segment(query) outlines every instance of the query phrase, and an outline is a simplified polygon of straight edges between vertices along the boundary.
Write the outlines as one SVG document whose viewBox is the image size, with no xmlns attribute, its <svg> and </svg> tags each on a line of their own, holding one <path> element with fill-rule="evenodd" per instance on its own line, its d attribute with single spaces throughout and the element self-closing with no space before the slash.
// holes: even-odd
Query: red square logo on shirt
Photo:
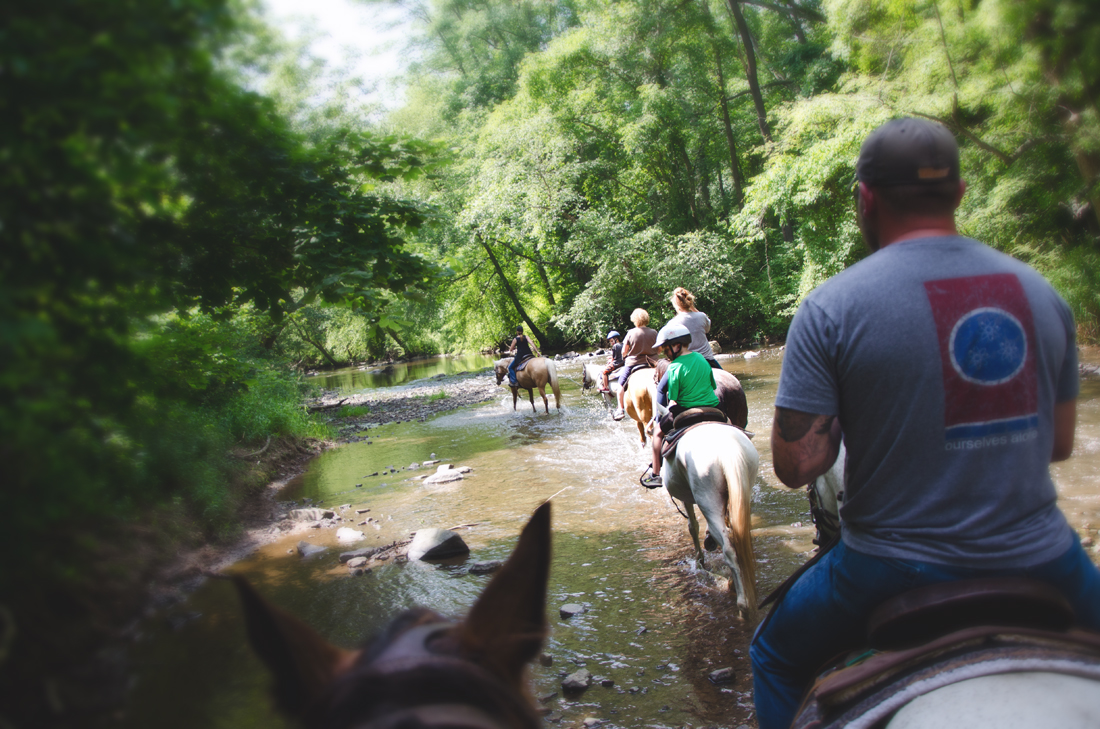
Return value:
<svg viewBox="0 0 1100 729">
<path fill-rule="evenodd" d="M 924 283 L 938 333 L 945 393 L 945 435 L 947 440 L 995 436 L 1036 429 L 1038 422 L 1038 388 L 1032 313 L 1022 285 L 1014 274 L 996 274 L 931 281 Z"/>
</svg>

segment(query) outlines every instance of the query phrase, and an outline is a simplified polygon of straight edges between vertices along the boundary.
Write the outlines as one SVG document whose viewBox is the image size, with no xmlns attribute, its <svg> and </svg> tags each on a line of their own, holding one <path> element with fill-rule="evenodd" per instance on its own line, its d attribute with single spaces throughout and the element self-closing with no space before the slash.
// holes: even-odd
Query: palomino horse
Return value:
<svg viewBox="0 0 1100 729">
<path fill-rule="evenodd" d="M 708 526 L 710 537 L 716 539 L 724 559 L 732 574 L 731 588 L 736 590 L 737 601 L 742 617 L 751 617 L 756 608 L 755 577 L 755 560 L 751 535 L 751 494 L 759 463 L 759 454 L 742 429 L 719 423 L 704 423 L 692 427 L 681 437 L 671 458 L 665 458 L 660 473 L 669 495 L 685 503 L 697 563 L 701 569 L 704 564 L 704 554 L 699 538 L 699 525 L 693 505 L 698 505 Z"/>
<path fill-rule="evenodd" d="M 656 400 L 656 380 L 667 368 L 668 360 L 659 360 L 657 370 L 649 369 L 638 370 L 630 375 L 624 400 L 626 414 L 636 421 L 642 443 L 646 443 L 647 427 L 654 413 L 654 404 Z M 739 380 L 732 374 L 724 370 L 714 369 L 713 374 L 716 385 L 715 391 L 719 398 L 719 409 L 723 410 L 732 424 L 740 428 L 745 428 L 748 420 L 747 400 Z"/>
<path fill-rule="evenodd" d="M 560 410 L 561 396 L 555 362 L 544 357 L 536 357 L 528 360 L 523 369 L 517 372 L 518 387 L 510 387 L 513 395 L 513 406 L 515 411 L 520 387 L 527 390 L 534 412 L 538 413 L 533 400 L 533 389 L 537 388 L 543 400 L 546 411 L 548 415 L 548 399 L 545 393 L 545 386 L 549 384 L 555 397 L 556 408 Z M 508 367 L 513 358 L 508 356 L 493 363 L 498 386 L 508 377 Z"/>
<path fill-rule="evenodd" d="M 302 721 L 303 726 L 330 729 L 396 729 L 400 727 L 487 729 L 538 729 L 542 724 L 528 697 L 524 677 L 526 664 L 538 655 L 547 631 L 545 604 L 550 562 L 550 507 L 543 503 L 524 528 L 514 553 L 486 588 L 463 622 L 452 622 L 423 607 L 406 611 L 361 649 L 349 651 L 331 645 L 303 622 L 266 602 L 242 577 L 232 577 L 242 599 L 250 644 L 275 677 L 274 695 L 281 710 Z"/>
</svg>

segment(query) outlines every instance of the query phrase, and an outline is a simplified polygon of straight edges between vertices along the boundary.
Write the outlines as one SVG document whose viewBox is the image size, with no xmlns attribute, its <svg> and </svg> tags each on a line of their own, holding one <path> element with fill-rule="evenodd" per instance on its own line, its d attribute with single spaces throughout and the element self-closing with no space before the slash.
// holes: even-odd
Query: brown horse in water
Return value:
<svg viewBox="0 0 1100 729">
<path fill-rule="evenodd" d="M 624 397 L 625 413 L 636 422 L 641 441 L 644 446 L 647 436 L 647 426 L 653 416 L 657 382 L 663 375 L 670 363 L 667 359 L 660 359 L 657 364 L 657 369 L 647 368 L 631 372 Z M 748 419 L 747 399 L 739 380 L 732 374 L 724 370 L 714 369 L 713 374 L 716 385 L 715 391 L 719 398 L 719 408 L 724 411 L 732 424 L 742 429 L 746 427 Z"/>
<path fill-rule="evenodd" d="M 561 394 L 555 363 L 544 357 L 535 357 L 528 360 L 522 369 L 516 373 L 518 386 L 514 387 L 510 386 L 513 396 L 513 407 L 515 411 L 518 397 L 518 389 L 527 389 L 534 412 L 538 413 L 533 400 L 533 393 L 534 387 L 538 389 L 543 400 L 546 413 L 548 414 L 548 399 L 545 393 L 545 386 L 549 384 L 555 397 L 556 408 L 560 410 Z M 508 377 L 508 367 L 513 358 L 508 356 L 493 363 L 498 386 Z"/>
<path fill-rule="evenodd" d="M 275 699 L 282 711 L 301 720 L 304 726 L 328 729 L 386 729 L 440 727 L 474 729 L 538 729 L 542 724 L 528 696 L 524 678 L 526 664 L 538 655 L 547 632 L 545 608 L 550 561 L 550 506 L 547 502 L 538 508 L 521 534 L 515 551 L 477 600 L 465 620 L 453 623 L 427 608 L 413 608 L 400 616 L 364 647 L 350 652 L 333 646 L 300 620 L 266 602 L 241 576 L 232 578 L 241 596 L 251 645 L 275 677 Z"/>
</svg>

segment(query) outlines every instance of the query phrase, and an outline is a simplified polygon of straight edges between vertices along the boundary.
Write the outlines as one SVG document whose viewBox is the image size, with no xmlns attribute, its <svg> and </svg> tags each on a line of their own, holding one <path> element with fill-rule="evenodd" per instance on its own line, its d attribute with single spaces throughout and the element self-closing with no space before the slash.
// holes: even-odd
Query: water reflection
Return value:
<svg viewBox="0 0 1100 729">
<path fill-rule="evenodd" d="M 316 374 L 306 378 L 310 383 L 326 390 L 359 390 L 371 388 L 389 387 L 439 375 L 449 375 L 480 370 L 491 366 L 495 360 L 492 356 L 477 354 L 467 355 L 445 355 L 375 367 L 369 366 L 349 368 Z"/>
</svg>

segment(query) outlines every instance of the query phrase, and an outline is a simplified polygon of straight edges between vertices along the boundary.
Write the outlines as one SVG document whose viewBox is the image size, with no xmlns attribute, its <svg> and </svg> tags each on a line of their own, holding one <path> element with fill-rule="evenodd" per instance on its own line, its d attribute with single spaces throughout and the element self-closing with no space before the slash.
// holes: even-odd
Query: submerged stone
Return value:
<svg viewBox="0 0 1100 729">
<path fill-rule="evenodd" d="M 563 604 L 559 609 L 559 614 L 563 619 L 567 619 L 579 614 L 586 612 L 586 608 L 582 605 L 571 603 Z"/>
<path fill-rule="evenodd" d="M 581 669 L 569 675 L 562 681 L 562 691 L 575 693 L 583 691 L 591 685 L 593 678 L 591 673 L 586 669 Z"/>
<path fill-rule="evenodd" d="M 297 552 L 304 558 L 311 557 L 326 551 L 326 547 L 315 545 L 305 541 L 300 541 L 297 545 Z"/>
</svg>

